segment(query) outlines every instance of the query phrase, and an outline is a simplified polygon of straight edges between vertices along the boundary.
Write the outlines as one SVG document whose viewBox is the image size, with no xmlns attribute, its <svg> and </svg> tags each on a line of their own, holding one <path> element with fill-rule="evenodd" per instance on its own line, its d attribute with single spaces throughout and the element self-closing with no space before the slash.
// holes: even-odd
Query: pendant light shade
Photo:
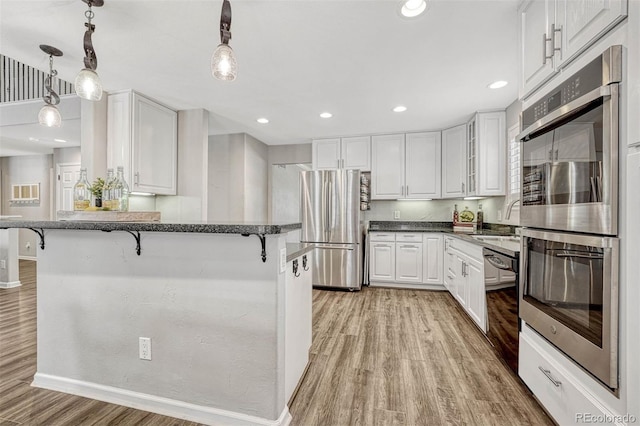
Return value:
<svg viewBox="0 0 640 426">
<path fill-rule="evenodd" d="M 38 117 L 39 124 L 49 127 L 61 127 L 61 115 L 59 111 L 55 105 L 49 104 L 45 104 L 39 112 Z"/>
<path fill-rule="evenodd" d="M 53 57 L 56 56 L 58 57 L 63 55 L 62 51 L 54 47 L 47 45 L 40 45 L 40 49 L 44 52 L 49 55 L 49 73 L 46 78 L 44 84 L 44 91 L 46 92 L 43 97 L 44 105 L 39 112 L 38 117 L 39 124 L 49 127 L 61 127 L 62 122 L 61 115 L 56 106 L 61 101 L 54 89 L 54 78 L 57 74 L 57 71 L 53 69 Z"/>
<path fill-rule="evenodd" d="M 87 20 L 85 24 L 86 30 L 84 35 L 83 44 L 85 53 L 84 62 L 85 67 L 79 73 L 76 78 L 74 83 L 76 94 L 81 98 L 93 101 L 99 101 L 102 97 L 102 85 L 99 77 L 96 71 L 97 67 L 97 57 L 92 42 L 92 35 L 95 30 L 95 26 L 91 22 L 94 17 L 92 6 L 99 7 L 103 6 L 105 0 L 82 0 L 90 8 L 84 13 Z"/>
<path fill-rule="evenodd" d="M 234 81 L 237 75 L 237 62 L 233 50 L 228 44 L 231 38 L 231 33 L 230 29 L 231 23 L 231 8 L 229 0 L 224 0 L 223 2 L 220 20 L 220 34 L 221 42 L 215 50 L 211 60 L 211 71 L 213 76 L 219 80 L 228 81 Z"/>
<path fill-rule="evenodd" d="M 211 63 L 211 70 L 214 77 L 220 80 L 227 81 L 233 81 L 237 75 L 237 63 L 232 48 L 226 44 L 220 43 L 214 52 Z"/>
<path fill-rule="evenodd" d="M 101 99 L 103 90 L 99 76 L 95 71 L 85 68 L 79 72 L 75 80 L 74 85 L 76 93 L 81 98 L 93 101 L 97 101 Z"/>
</svg>

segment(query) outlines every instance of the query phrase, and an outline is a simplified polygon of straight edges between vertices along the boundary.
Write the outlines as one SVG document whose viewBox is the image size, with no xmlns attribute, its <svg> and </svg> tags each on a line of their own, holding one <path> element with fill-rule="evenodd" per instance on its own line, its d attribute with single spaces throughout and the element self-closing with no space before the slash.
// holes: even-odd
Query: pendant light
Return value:
<svg viewBox="0 0 640 426">
<path fill-rule="evenodd" d="M 234 81 L 237 75 L 237 63 L 232 48 L 227 44 L 231 38 L 230 25 L 231 27 L 231 6 L 228 0 L 223 0 L 220 22 L 220 32 L 221 42 L 217 47 L 212 57 L 211 64 L 211 70 L 214 77 L 224 81 Z"/>
<path fill-rule="evenodd" d="M 87 29 L 84 35 L 84 49 L 85 53 L 84 64 L 85 68 L 80 71 L 76 78 L 74 83 L 76 94 L 82 98 L 93 101 L 97 101 L 101 99 L 102 95 L 102 85 L 98 75 L 95 71 L 97 67 L 97 58 L 92 43 L 91 37 L 96 28 L 91 22 L 94 16 L 92 9 L 91 11 L 92 6 L 99 7 L 103 6 L 104 0 L 81 0 L 89 6 L 85 14 L 87 21 L 85 25 Z"/>
<path fill-rule="evenodd" d="M 52 87 L 54 78 L 57 74 L 57 71 L 53 69 L 53 56 L 59 57 L 63 55 L 62 51 L 54 47 L 47 45 L 39 45 L 40 49 L 49 55 L 49 73 L 45 80 L 45 87 L 46 93 L 43 97 L 45 104 L 39 112 L 38 117 L 39 124 L 49 127 L 61 127 L 61 116 L 59 111 L 56 106 L 60 101 L 59 97 Z"/>
</svg>

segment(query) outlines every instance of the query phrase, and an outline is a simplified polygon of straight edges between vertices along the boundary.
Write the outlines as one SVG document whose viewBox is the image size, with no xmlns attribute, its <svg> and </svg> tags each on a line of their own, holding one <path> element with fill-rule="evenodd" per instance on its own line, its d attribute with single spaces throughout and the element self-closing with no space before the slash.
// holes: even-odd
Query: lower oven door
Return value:
<svg viewBox="0 0 640 426">
<path fill-rule="evenodd" d="M 610 237 L 562 233 L 524 228 L 522 234 L 523 242 L 521 256 L 520 293 L 520 318 L 611 389 L 618 388 L 618 253 L 619 239 Z"/>
</svg>

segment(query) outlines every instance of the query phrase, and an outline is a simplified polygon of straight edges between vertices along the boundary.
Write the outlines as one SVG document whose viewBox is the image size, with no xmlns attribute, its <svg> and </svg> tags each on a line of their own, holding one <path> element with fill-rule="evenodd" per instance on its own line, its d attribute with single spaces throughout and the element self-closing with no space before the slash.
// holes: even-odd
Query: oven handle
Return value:
<svg viewBox="0 0 640 426">
<path fill-rule="evenodd" d="M 555 257 L 564 258 L 579 258 L 595 260 L 603 260 L 604 256 L 600 254 L 592 254 L 572 253 L 568 253 L 564 252 L 566 253 L 559 253 L 554 255 Z"/>
<path fill-rule="evenodd" d="M 525 142 L 531 139 L 530 135 L 535 132 L 543 128 L 551 125 L 573 112 L 579 110 L 584 106 L 597 99 L 603 97 L 611 97 L 611 85 L 599 87 L 577 99 L 563 106 L 537 121 L 531 125 L 517 136 L 517 140 L 520 141 Z"/>
</svg>

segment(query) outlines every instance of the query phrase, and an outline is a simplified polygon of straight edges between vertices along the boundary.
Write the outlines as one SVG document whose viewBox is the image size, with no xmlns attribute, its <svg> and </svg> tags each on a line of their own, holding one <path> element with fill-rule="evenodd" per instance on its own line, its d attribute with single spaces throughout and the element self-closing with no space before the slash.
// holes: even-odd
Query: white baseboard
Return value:
<svg viewBox="0 0 640 426">
<path fill-rule="evenodd" d="M 443 286 L 445 285 L 437 284 L 413 284 L 409 283 L 387 282 L 382 282 L 370 281 L 370 287 L 377 287 L 390 288 L 405 289 L 428 290 L 443 291 L 447 289 Z"/>
<path fill-rule="evenodd" d="M 288 406 L 285 406 L 279 418 L 275 420 L 271 420 L 240 413 L 193 404 L 171 399 L 78 380 L 40 373 L 36 373 L 32 382 L 32 386 L 71 394 L 146 411 L 181 419 L 212 425 L 246 426 L 250 425 L 279 426 L 288 426 L 292 419 Z"/>
<path fill-rule="evenodd" d="M 31 256 L 23 255 L 19 255 L 18 258 L 20 260 L 26 260 L 33 261 L 37 261 L 37 256 Z"/>
<path fill-rule="evenodd" d="M 21 282 L 18 280 L 19 281 L 4 282 L 0 282 L 0 289 L 5 289 L 17 287 L 21 286 Z"/>
</svg>

